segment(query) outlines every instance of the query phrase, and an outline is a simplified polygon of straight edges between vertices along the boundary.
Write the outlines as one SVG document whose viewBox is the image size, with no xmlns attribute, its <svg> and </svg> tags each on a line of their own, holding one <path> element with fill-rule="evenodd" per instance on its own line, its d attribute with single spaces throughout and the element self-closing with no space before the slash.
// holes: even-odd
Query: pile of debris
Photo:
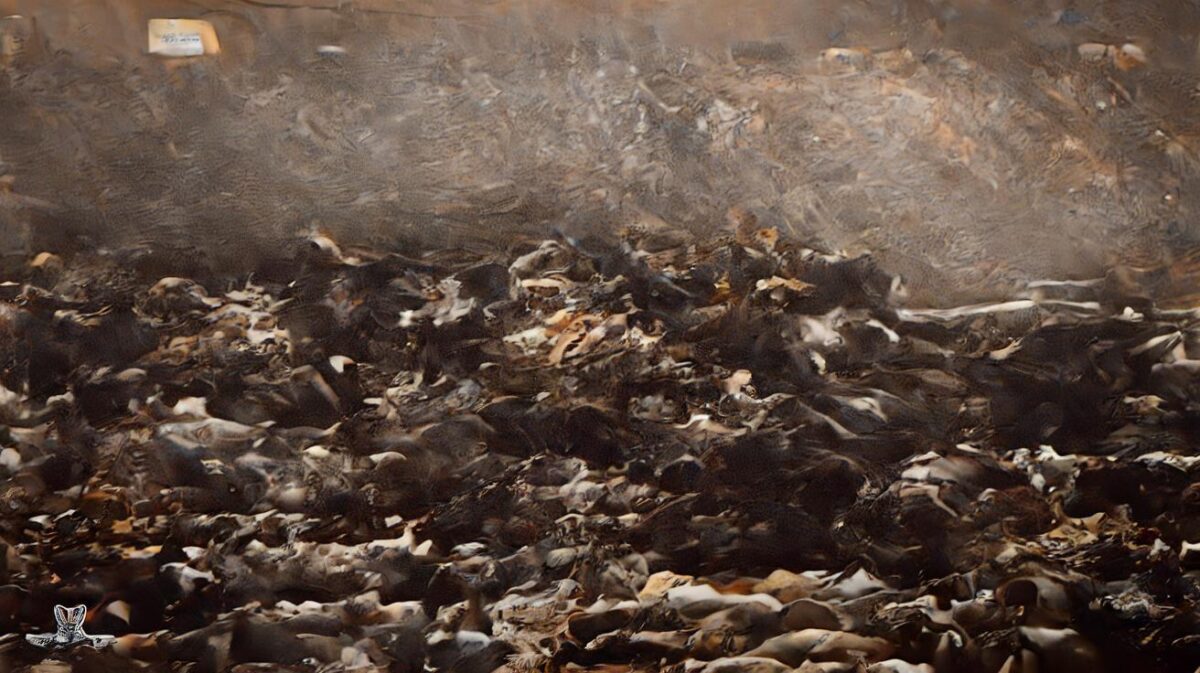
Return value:
<svg viewBox="0 0 1200 673">
<path fill-rule="evenodd" d="M 672 231 L 626 231 L 620 239 L 520 241 L 492 256 L 445 250 L 416 258 L 343 250 L 322 235 L 306 242 L 292 283 L 218 288 L 179 278 L 146 279 L 118 255 L 35 259 L 25 279 L 0 286 L 0 631 L 0 670 L 54 670 L 47 655 L 72 663 L 76 671 L 570 671 L 999 673 L 1188 670 L 1200 656 L 1200 311 L 1161 311 L 1124 278 L 1032 284 L 1025 298 L 948 310 L 904 309 L 903 285 L 867 257 L 850 258 L 807 248 L 745 218 L 735 235 L 699 241 Z M 52 631 L 54 605 L 88 605 L 87 633 L 116 635 L 111 647 L 46 654 L 14 634 Z"/>
</svg>

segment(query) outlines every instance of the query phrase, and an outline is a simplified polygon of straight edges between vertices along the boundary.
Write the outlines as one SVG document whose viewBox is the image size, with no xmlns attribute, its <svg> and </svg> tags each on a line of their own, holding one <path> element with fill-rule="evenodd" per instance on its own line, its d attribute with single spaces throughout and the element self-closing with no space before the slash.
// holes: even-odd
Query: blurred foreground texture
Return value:
<svg viewBox="0 0 1200 673">
<path fill-rule="evenodd" d="M 752 2 L 0 1 L 0 673 L 559 673 L 1196 673 L 1200 644 L 1200 238 L 1195 218 L 1198 10 L 1186 3 Z M 147 56 L 147 20 L 175 17 L 212 22 L 221 52 L 183 60 Z M 86 632 L 114 636 L 111 648 L 47 652 L 21 638 L 54 629 L 53 605 L 87 606 Z"/>
<path fill-rule="evenodd" d="M 1137 268 L 1175 268 L 1173 278 L 1187 277 L 1188 253 L 1196 244 L 1199 9 L 1189 2 L 787 1 L 591 1 L 93 0 L 0 0 L 0 35 L 0 158 L 11 175 L 0 201 L 7 228 L 32 227 L 32 250 L 130 249 L 175 274 L 277 273 L 296 235 L 320 228 L 347 242 L 398 250 L 447 245 L 491 247 L 515 232 L 610 232 L 633 222 L 710 234 L 724 225 L 730 207 L 750 210 L 763 222 L 832 250 L 873 251 L 885 267 L 905 277 L 917 302 L 943 304 L 1003 295 L 1032 278 L 1090 278 L 1121 262 Z M 203 18 L 215 24 L 223 47 L 220 56 L 165 60 L 146 54 L 146 21 L 159 17 Z"/>
</svg>

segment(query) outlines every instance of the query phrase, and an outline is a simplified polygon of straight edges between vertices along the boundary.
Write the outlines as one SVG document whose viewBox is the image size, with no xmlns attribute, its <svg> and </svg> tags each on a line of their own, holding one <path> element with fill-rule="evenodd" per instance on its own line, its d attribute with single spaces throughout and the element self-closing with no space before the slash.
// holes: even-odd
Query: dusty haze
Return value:
<svg viewBox="0 0 1200 673">
<path fill-rule="evenodd" d="M 1197 40 L 1200 10 L 1186 2 L 893 2 L 761 1 L 489 2 L 130 0 L 0 0 L 7 40 L 0 77 L 0 160 L 15 179 L 1 206 L 6 217 L 32 224 L 35 250 L 142 249 L 142 261 L 172 275 L 266 273 L 289 264 L 295 239 L 318 227 L 349 243 L 404 250 L 440 245 L 502 246 L 524 231 L 609 232 L 628 225 L 680 228 L 701 236 L 725 227 L 731 207 L 830 249 L 872 252 L 907 279 L 915 302 L 937 304 L 1002 295 L 1029 279 L 1093 277 L 1119 261 L 1143 266 L 1172 262 L 1196 246 Z M 224 50 L 218 57 L 166 61 L 144 54 L 147 18 L 204 18 L 215 24 Z M 1076 49 L 1083 42 L 1139 46 L 1146 63 L 1086 62 Z M 320 55 L 321 45 L 341 46 L 345 53 Z"/>
</svg>

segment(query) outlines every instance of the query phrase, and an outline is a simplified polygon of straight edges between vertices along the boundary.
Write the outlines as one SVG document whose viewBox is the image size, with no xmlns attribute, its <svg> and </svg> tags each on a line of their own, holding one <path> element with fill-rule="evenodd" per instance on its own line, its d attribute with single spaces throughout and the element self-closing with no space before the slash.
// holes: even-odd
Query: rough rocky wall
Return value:
<svg viewBox="0 0 1200 673">
<path fill-rule="evenodd" d="M 1139 264 L 1168 262 L 1194 245 L 1197 123 L 1197 8 L 1185 2 L 995 2 L 712 0 L 409 2 L 396 0 L 0 0 L 0 15 L 19 14 L 4 30 L 29 35 L 6 54 L 0 84 L 0 157 L 15 179 L 2 204 L 4 217 L 32 222 L 35 248 L 142 247 L 163 270 L 178 273 L 267 271 L 290 258 L 292 237 L 318 226 L 348 242 L 403 248 L 421 245 L 491 245 L 528 230 L 608 231 L 632 223 L 678 226 L 700 234 L 724 226 L 732 206 L 833 248 L 875 250 L 885 265 L 907 276 L 917 302 L 934 303 L 995 294 L 1030 277 L 1086 277 L 1121 259 Z M 200 17 L 215 23 L 224 51 L 216 57 L 166 61 L 144 54 L 147 18 Z M 1139 45 L 1146 63 L 1085 60 L 1076 48 L 1083 42 Z M 320 45 L 340 45 L 345 53 L 319 54 Z"/>
</svg>

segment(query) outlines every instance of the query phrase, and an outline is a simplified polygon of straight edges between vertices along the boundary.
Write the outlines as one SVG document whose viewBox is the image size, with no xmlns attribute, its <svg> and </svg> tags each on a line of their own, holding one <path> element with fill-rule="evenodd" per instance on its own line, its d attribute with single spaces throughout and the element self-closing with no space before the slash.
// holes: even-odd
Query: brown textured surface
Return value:
<svg viewBox="0 0 1200 673">
<path fill-rule="evenodd" d="M 1025 300 L 927 311 L 897 307 L 893 279 L 868 260 L 815 253 L 767 227 L 688 245 L 630 234 L 620 243 L 535 240 L 505 255 L 344 256 L 329 239 L 315 239 L 294 278 L 217 293 L 184 278 L 141 278 L 101 256 L 43 257 L 0 305 L 0 672 L 48 673 L 50 659 L 66 659 L 75 673 L 917 673 L 1191 673 L 1200 654 L 1200 311 L 1165 311 L 1096 283 L 1044 285 Z M 87 633 L 116 637 L 110 648 L 48 652 L 20 638 L 52 630 L 54 604 L 88 606 Z"/>
<path fill-rule="evenodd" d="M 767 222 L 838 249 L 876 251 L 884 265 L 905 275 L 919 303 L 941 303 L 1000 293 L 1030 277 L 1088 277 L 1117 261 L 1156 265 L 1186 254 L 1199 236 L 1194 223 L 1197 9 L 1179 2 L 1079 2 L 1064 16 L 1056 3 L 916 2 L 514 2 L 302 2 L 91 0 L 0 0 L 0 13 L 33 17 L 37 34 L 0 72 L 0 155 L 16 177 L 4 217 L 34 219 L 37 249 L 144 246 L 176 273 L 253 270 L 291 257 L 291 237 L 320 225 L 344 240 L 400 249 L 419 244 L 491 244 L 514 230 L 606 230 L 633 222 L 664 222 L 703 231 L 724 225 L 727 209 L 740 205 Z M 159 16 L 202 17 L 215 23 L 224 48 L 220 57 L 168 62 L 145 56 L 145 19 Z M 1082 61 L 1074 48 L 1086 41 L 1141 44 L 1150 63 L 1131 72 Z M 824 63 L 819 54 L 827 47 L 863 48 L 861 64 Z M 348 53 L 330 60 L 316 54 L 322 44 L 342 45 Z"/>
</svg>

